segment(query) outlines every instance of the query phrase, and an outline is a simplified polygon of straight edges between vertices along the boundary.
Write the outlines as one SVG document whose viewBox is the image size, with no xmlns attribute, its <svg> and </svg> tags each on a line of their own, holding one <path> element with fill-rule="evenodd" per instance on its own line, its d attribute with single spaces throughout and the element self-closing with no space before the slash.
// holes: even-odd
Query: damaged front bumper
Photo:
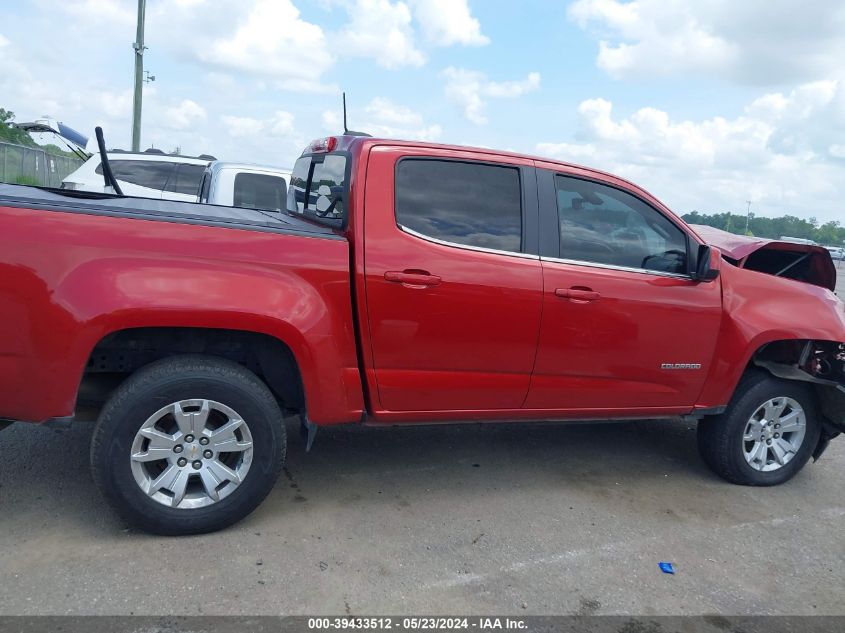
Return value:
<svg viewBox="0 0 845 633">
<path fill-rule="evenodd" d="M 845 344 L 815 341 L 806 341 L 796 362 L 788 363 L 762 357 L 755 358 L 754 363 L 779 378 L 805 382 L 812 384 L 816 392 L 822 421 L 822 431 L 818 444 L 812 454 L 814 461 L 818 460 L 833 438 L 845 432 Z"/>
</svg>

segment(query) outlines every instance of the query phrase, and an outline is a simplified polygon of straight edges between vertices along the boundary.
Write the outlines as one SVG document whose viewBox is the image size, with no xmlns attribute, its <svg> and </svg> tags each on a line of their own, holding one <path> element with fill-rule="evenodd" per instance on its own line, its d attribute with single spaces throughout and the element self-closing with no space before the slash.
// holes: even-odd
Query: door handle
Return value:
<svg viewBox="0 0 845 633">
<path fill-rule="evenodd" d="M 441 282 L 441 277 L 430 274 L 424 271 L 386 271 L 384 275 L 385 280 L 391 282 L 400 283 L 407 286 L 425 287 L 438 286 Z"/>
<path fill-rule="evenodd" d="M 590 302 L 598 300 L 601 294 L 589 288 L 583 287 L 573 287 L 568 289 L 562 288 L 555 289 L 555 295 L 559 297 L 569 299 L 576 302 Z"/>
</svg>

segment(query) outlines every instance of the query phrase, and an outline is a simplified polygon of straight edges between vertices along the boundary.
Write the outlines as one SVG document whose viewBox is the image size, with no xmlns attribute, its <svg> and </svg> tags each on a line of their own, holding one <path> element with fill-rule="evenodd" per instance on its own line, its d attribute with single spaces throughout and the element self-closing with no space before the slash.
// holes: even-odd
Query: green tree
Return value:
<svg viewBox="0 0 845 633">
<path fill-rule="evenodd" d="M 15 113 L 0 107 L 0 141 L 12 143 L 32 147 L 38 146 L 28 133 L 11 125 L 15 117 Z"/>
<path fill-rule="evenodd" d="M 845 241 L 845 229 L 838 220 L 833 220 L 820 225 L 815 217 L 805 219 L 789 215 L 776 218 L 771 218 L 756 216 L 752 216 L 749 222 L 748 235 L 771 239 L 778 239 L 783 236 L 810 239 L 820 244 L 829 245 L 842 245 Z M 738 234 L 745 234 L 745 218 L 740 221 L 727 212 L 707 214 L 695 211 L 682 216 L 684 220 L 691 224 L 698 224 L 710 226 Z"/>
<path fill-rule="evenodd" d="M 817 230 L 818 240 L 820 243 L 832 245 L 841 243 L 839 236 L 840 234 L 840 223 L 836 220 L 827 222 L 819 227 Z"/>
</svg>

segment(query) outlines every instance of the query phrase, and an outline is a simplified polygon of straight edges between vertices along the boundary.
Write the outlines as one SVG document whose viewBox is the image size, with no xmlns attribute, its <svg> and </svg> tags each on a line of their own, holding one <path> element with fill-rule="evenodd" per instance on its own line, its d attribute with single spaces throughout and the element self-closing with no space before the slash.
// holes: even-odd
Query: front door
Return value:
<svg viewBox="0 0 845 633">
<path fill-rule="evenodd" d="M 536 350 L 541 308 L 542 276 L 537 250 L 537 210 L 535 172 L 530 161 L 506 160 L 472 152 L 415 149 L 412 157 L 405 148 L 376 147 L 370 152 L 365 198 L 365 276 L 367 311 L 373 366 L 382 411 L 408 412 L 519 409 L 526 398 Z"/>
<path fill-rule="evenodd" d="M 541 192 L 541 225 L 556 236 L 557 252 L 543 254 L 544 305 L 538 355 L 526 408 L 580 411 L 591 416 L 627 415 L 634 409 L 654 411 L 691 408 L 698 398 L 709 368 L 721 318 L 721 290 L 719 280 L 702 284 L 690 278 L 688 257 L 699 245 L 674 221 L 641 198 L 617 186 L 538 169 Z"/>
</svg>

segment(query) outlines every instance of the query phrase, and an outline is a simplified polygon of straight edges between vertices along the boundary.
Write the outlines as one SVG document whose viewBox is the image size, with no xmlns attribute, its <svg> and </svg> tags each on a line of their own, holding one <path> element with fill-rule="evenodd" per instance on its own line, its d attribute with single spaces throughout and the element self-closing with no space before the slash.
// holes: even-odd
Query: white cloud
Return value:
<svg viewBox="0 0 845 633">
<path fill-rule="evenodd" d="M 59 8 L 88 22 L 104 23 L 113 26 L 117 24 L 124 25 L 136 24 L 137 4 L 128 3 L 120 0 L 75 0 L 59 3 Z M 55 5 L 48 5 L 44 8 L 55 9 Z"/>
<path fill-rule="evenodd" d="M 179 103 L 170 107 L 165 110 L 165 116 L 167 124 L 172 128 L 182 130 L 196 126 L 199 122 L 203 121 L 208 117 L 205 109 L 190 99 L 184 99 Z"/>
<path fill-rule="evenodd" d="M 395 138 L 414 140 L 434 141 L 440 137 L 442 130 L 438 124 L 426 125 L 421 115 L 407 107 L 396 104 L 386 98 L 376 97 L 365 108 L 366 115 L 360 128 L 364 131 L 378 137 Z"/>
<path fill-rule="evenodd" d="M 375 117 L 383 123 L 402 126 L 418 126 L 422 124 L 422 116 L 419 114 L 404 106 L 398 105 L 385 98 L 376 97 L 366 106 L 365 111 L 370 115 Z"/>
<path fill-rule="evenodd" d="M 131 117 L 133 101 L 133 90 L 127 89 L 119 92 L 105 91 L 100 92 L 97 96 L 100 106 L 105 115 L 110 118 Z M 149 96 L 153 89 L 149 87 L 145 92 L 145 96 Z"/>
<path fill-rule="evenodd" d="M 292 113 L 285 111 L 277 110 L 268 121 L 268 127 L 269 133 L 273 136 L 285 136 L 291 134 L 294 130 L 294 122 L 295 118 Z"/>
<path fill-rule="evenodd" d="M 338 50 L 347 55 L 370 58 L 384 68 L 393 69 L 405 66 L 422 66 L 425 62 L 425 55 L 416 47 L 412 23 L 412 16 L 408 5 L 403 2 L 392 2 L 388 0 L 357 0 L 353 3 L 344 3 L 352 20 L 333 38 Z"/>
<path fill-rule="evenodd" d="M 467 119 L 476 124 L 485 124 L 487 120 L 484 112 L 487 98 L 514 98 L 537 89 L 540 84 L 540 74 L 532 71 L 523 80 L 498 82 L 489 80 L 484 73 L 460 68 L 449 67 L 443 71 L 442 75 L 446 80 L 445 94 L 455 103 L 461 107 Z"/>
<path fill-rule="evenodd" d="M 278 110 L 268 119 L 261 119 L 243 116 L 227 115 L 222 116 L 221 120 L 231 136 L 236 137 L 257 137 L 261 136 L 278 137 L 288 136 L 294 132 L 294 115 L 289 112 Z"/>
<path fill-rule="evenodd" d="M 397 104 L 383 97 L 375 97 L 364 107 L 363 112 L 351 111 L 349 123 L 352 129 L 368 133 L 377 137 L 411 140 L 434 141 L 438 140 L 443 132 L 439 124 L 427 124 L 421 114 L 404 105 Z M 340 133 L 343 127 L 342 114 L 334 110 L 324 110 L 321 116 L 323 128 L 330 134 Z"/>
<path fill-rule="evenodd" d="M 261 133 L 265 125 L 264 122 L 256 118 L 230 115 L 225 115 L 221 117 L 222 124 L 226 127 L 229 134 L 236 137 L 247 137 L 256 136 Z"/>
<path fill-rule="evenodd" d="M 659 109 L 643 108 L 626 117 L 615 116 L 611 103 L 603 99 L 585 100 L 579 107 L 580 126 L 577 142 L 539 143 L 536 148 L 540 154 L 601 168 L 631 179 L 651 190 L 682 214 L 691 210 L 714 211 L 740 210 L 750 198 L 759 214 L 815 216 L 821 219 L 841 219 L 842 201 L 845 197 L 845 163 L 838 154 L 845 146 L 845 82 L 826 81 L 805 84 L 788 93 L 768 93 L 749 104 L 742 115 L 734 118 L 714 117 L 697 121 L 677 121 Z"/>
<path fill-rule="evenodd" d="M 148 2 L 146 12 L 146 44 L 151 50 L 146 54 L 166 52 L 195 61 L 209 73 L 222 71 L 272 81 L 274 86 L 289 90 L 317 92 L 335 91 L 335 86 L 322 84 L 322 75 L 336 63 L 322 28 L 318 25 L 304 20 L 292 0 L 172 0 L 167 2 Z M 34 0 L 44 13 L 65 12 L 66 30 L 82 40 L 94 38 L 106 40 L 119 33 L 121 42 L 134 37 L 137 3 L 133 0 L 70 0 L 60 3 L 50 0 Z M 117 24 L 118 29 L 103 28 Z"/>
<path fill-rule="evenodd" d="M 4 103 L 0 106 L 11 110 L 16 113 L 18 121 L 34 119 L 43 116 L 51 116 L 63 107 L 79 107 L 83 100 L 81 95 L 70 86 L 68 91 L 63 93 L 56 90 L 55 81 L 48 73 L 33 72 L 33 65 L 26 49 L 21 47 L 20 41 L 13 41 L 4 37 L 5 42 L 0 48 L 0 95 L 3 95 Z"/>
<path fill-rule="evenodd" d="M 301 19 L 299 10 L 288 0 L 256 0 L 246 14 L 233 33 L 212 39 L 206 43 L 202 37 L 191 38 L 193 53 L 199 60 L 227 70 L 244 72 L 277 80 L 282 87 L 297 90 L 323 90 L 327 88 L 320 83 L 320 76 L 334 64 L 334 59 L 327 49 L 326 39 L 321 27 Z"/>
<path fill-rule="evenodd" d="M 411 0 L 411 6 L 416 19 L 426 40 L 437 46 L 450 46 L 456 44 L 476 46 L 486 45 L 490 42 L 489 38 L 482 34 L 479 21 L 473 17 L 466 0 Z"/>
<path fill-rule="evenodd" d="M 595 29 L 599 41 L 598 66 L 614 77 L 666 76 L 692 72 L 761 85 L 823 78 L 839 71 L 845 54 L 845 4 L 839 0 L 815 0 L 797 5 L 792 2 L 773 2 L 769 0 L 698 0 L 694 2 L 681 2 L 677 0 L 578 0 L 568 7 L 568 16 L 583 28 Z"/>
<path fill-rule="evenodd" d="M 247 23 L 254 0 L 246 8 L 240 0 L 179 0 L 171 2 L 147 2 L 147 67 L 160 77 L 157 83 L 144 85 L 141 149 L 153 146 L 168 151 L 178 147 L 186 154 L 210 153 L 226 160 L 240 160 L 290 166 L 307 141 L 295 132 L 293 106 L 274 107 L 289 96 L 278 90 L 283 79 L 275 72 L 264 75 L 247 73 L 200 60 L 197 53 L 215 42 L 234 38 L 237 31 Z M 15 112 L 17 121 L 32 120 L 44 115 L 58 119 L 92 138 L 95 125 L 103 126 L 108 147 L 128 149 L 130 143 L 132 99 L 131 76 L 123 71 L 131 66 L 136 0 L 114 0 L 108 4 L 131 15 L 130 26 L 107 27 L 98 19 L 96 2 L 34 0 L 35 8 L 22 10 L 15 18 L 13 31 L 0 28 L 7 45 L 0 45 L 0 105 Z M 227 133 L 220 116 L 230 114 L 247 120 L 236 121 L 238 136 Z M 62 41 L 69 37 L 78 44 L 70 47 L 44 47 L 44 41 Z M 258 121 L 259 135 L 250 136 L 248 118 Z M 118 61 L 97 65 L 101 61 L 116 56 Z M 268 86 L 264 91 L 257 87 L 261 80 Z M 100 69 L 95 73 L 87 72 L 93 65 Z M 196 62 L 195 66 L 184 66 L 185 62 Z M 296 127 L 307 126 L 296 119 Z M 285 53 L 286 60 L 296 56 Z"/>
<path fill-rule="evenodd" d="M 339 133 L 342 129 L 342 116 L 333 110 L 325 110 L 321 116 L 322 124 L 325 129 L 331 133 Z"/>
</svg>

